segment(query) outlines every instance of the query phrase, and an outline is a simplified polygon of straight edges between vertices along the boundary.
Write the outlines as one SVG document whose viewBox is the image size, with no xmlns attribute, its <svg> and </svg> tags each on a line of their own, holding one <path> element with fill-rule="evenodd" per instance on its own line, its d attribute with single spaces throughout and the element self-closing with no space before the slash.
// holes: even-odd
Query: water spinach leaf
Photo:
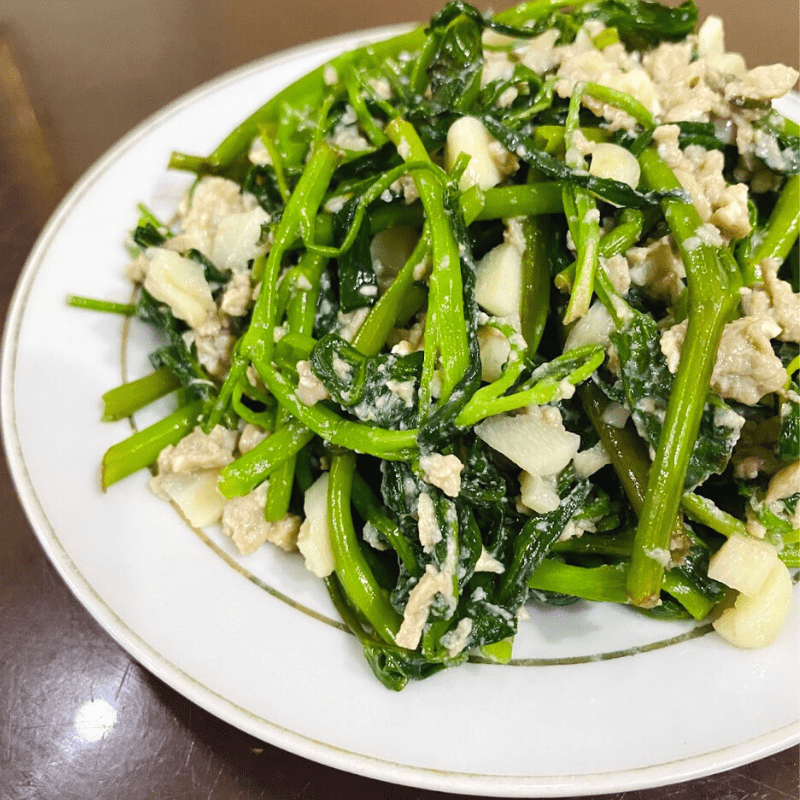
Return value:
<svg viewBox="0 0 800 800">
<path fill-rule="evenodd" d="M 622 383 L 638 432 L 655 451 L 657 446 L 674 379 L 667 366 L 666 358 L 660 348 L 660 335 L 655 322 L 649 315 L 636 314 L 621 332 L 613 333 L 611 337 L 619 355 L 622 372 Z M 733 447 L 738 439 L 742 420 L 716 396 L 711 396 L 704 409 L 700 429 L 690 458 L 685 481 L 685 490 L 690 491 L 713 474 L 720 474 L 728 463 Z"/>
<path fill-rule="evenodd" d="M 387 353 L 366 357 L 337 334 L 327 334 L 316 344 L 311 354 L 312 368 L 328 390 L 334 400 L 362 420 L 382 427 L 399 429 L 412 427 L 416 418 L 418 388 L 422 369 L 423 353 L 419 352 L 403 356 Z"/>
</svg>

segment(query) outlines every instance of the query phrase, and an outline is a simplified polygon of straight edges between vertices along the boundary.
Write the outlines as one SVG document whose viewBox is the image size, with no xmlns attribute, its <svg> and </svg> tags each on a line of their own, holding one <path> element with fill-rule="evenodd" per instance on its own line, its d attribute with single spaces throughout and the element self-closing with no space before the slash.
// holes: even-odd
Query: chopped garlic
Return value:
<svg viewBox="0 0 800 800">
<path fill-rule="evenodd" d="M 254 209 L 257 205 L 256 199 L 252 194 L 242 193 L 238 184 L 233 181 L 215 176 L 207 176 L 202 178 L 183 199 L 179 211 L 179 216 L 182 229 L 194 248 L 211 257 L 214 239 L 221 221 L 227 216 Z"/>
<path fill-rule="evenodd" d="M 557 473 L 567 465 L 578 450 L 580 439 L 578 435 L 565 430 L 559 422 L 554 424 L 547 421 L 547 412 L 538 407 L 528 413 L 515 416 L 499 415 L 487 419 L 475 426 L 475 433 L 494 449 L 501 453 L 531 475 L 551 475 Z"/>
<path fill-rule="evenodd" d="M 717 632 L 730 643 L 740 648 L 749 649 L 766 647 L 776 639 L 783 626 L 791 606 L 793 582 L 788 569 L 780 560 L 776 558 L 770 571 L 758 591 L 753 596 L 741 593 L 737 596 L 734 606 L 724 610 L 712 624 Z"/>
<path fill-rule="evenodd" d="M 527 472 L 523 472 L 520 477 L 521 501 L 524 506 L 540 514 L 548 513 L 558 508 L 560 504 L 560 499 L 555 489 L 554 481 L 537 475 L 533 475 Z"/>
<path fill-rule="evenodd" d="M 708 573 L 709 577 L 747 595 L 755 595 L 761 589 L 778 557 L 776 549 L 767 542 L 747 536 L 733 535 L 727 539 L 720 549 L 712 556 L 709 562 Z"/>
<path fill-rule="evenodd" d="M 205 278 L 203 267 L 197 262 L 181 256 L 177 253 L 163 248 L 153 248 L 149 251 L 150 263 L 144 282 L 144 288 L 156 299 L 169 305 L 174 315 L 178 318 L 184 320 L 193 328 L 199 328 L 216 309 L 209 285 Z"/>
<path fill-rule="evenodd" d="M 249 262 L 256 258 L 265 248 L 261 244 L 263 227 L 271 221 L 270 215 L 259 206 L 250 210 L 229 215 L 220 220 L 214 240 L 210 257 L 215 266 L 221 270 L 230 270 L 235 273 L 245 271 Z"/>
<path fill-rule="evenodd" d="M 200 528 L 217 522 L 222 515 L 225 500 L 217 489 L 218 472 L 214 470 L 203 470 L 196 472 L 173 472 L 151 479 L 151 487 L 155 493 L 174 502 L 191 526 Z"/>
<path fill-rule="evenodd" d="M 300 526 L 297 539 L 297 547 L 305 558 L 306 568 L 319 577 L 326 577 L 334 571 L 335 563 L 329 536 L 328 501 L 328 489 L 329 473 L 324 472 L 305 493 L 304 504 L 305 518 Z"/>
<path fill-rule="evenodd" d="M 505 242 L 490 250 L 478 263 L 476 273 L 475 297 L 478 304 L 490 314 L 499 317 L 507 317 L 513 315 L 519 316 L 522 284 L 522 255 L 520 250 L 513 242 Z"/>
<path fill-rule="evenodd" d="M 499 378 L 510 354 L 510 344 L 507 338 L 496 328 L 488 326 L 482 326 L 477 330 L 477 335 L 480 353 L 481 367 L 481 379 L 486 382 L 493 382 Z"/>
<path fill-rule="evenodd" d="M 463 153 L 471 156 L 458 185 L 462 192 L 473 186 L 477 186 L 482 189 L 490 188 L 500 183 L 506 175 L 513 173 L 518 166 L 515 159 L 491 136 L 482 122 L 474 117 L 464 116 L 456 120 L 448 130 L 445 151 L 445 161 L 447 170 L 451 172 L 458 157 Z"/>
<path fill-rule="evenodd" d="M 626 148 L 610 143 L 598 143 L 592 150 L 592 159 L 589 169 L 590 174 L 600 177 L 616 180 L 626 184 L 635 189 L 639 183 L 640 171 L 638 160 Z"/>
</svg>

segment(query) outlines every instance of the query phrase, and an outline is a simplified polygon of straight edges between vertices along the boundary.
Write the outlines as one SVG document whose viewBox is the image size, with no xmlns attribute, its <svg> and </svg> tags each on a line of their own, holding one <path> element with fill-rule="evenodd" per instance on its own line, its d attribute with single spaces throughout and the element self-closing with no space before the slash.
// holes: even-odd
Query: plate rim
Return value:
<svg viewBox="0 0 800 800">
<path fill-rule="evenodd" d="M 800 743 L 800 719 L 742 742 L 697 755 L 643 767 L 582 775 L 504 775 L 458 772 L 404 764 L 344 749 L 292 730 L 252 712 L 216 692 L 180 668 L 141 637 L 119 617 L 78 569 L 48 518 L 29 473 L 17 431 L 14 398 L 18 340 L 28 300 L 52 239 L 97 179 L 129 149 L 165 120 L 205 95 L 252 74 L 309 53 L 337 47 L 348 48 L 410 30 L 414 23 L 402 23 L 340 34 L 300 44 L 241 65 L 195 87 L 146 117 L 100 156 L 75 183 L 55 209 L 35 241 L 21 271 L 10 300 L 0 343 L 0 431 L 11 478 L 33 532 L 48 558 L 75 597 L 106 633 L 140 664 L 181 695 L 236 728 L 280 748 L 331 767 L 378 780 L 442 792 L 513 797 L 561 797 L 651 788 L 685 781 L 725 771 L 765 757 Z"/>
</svg>

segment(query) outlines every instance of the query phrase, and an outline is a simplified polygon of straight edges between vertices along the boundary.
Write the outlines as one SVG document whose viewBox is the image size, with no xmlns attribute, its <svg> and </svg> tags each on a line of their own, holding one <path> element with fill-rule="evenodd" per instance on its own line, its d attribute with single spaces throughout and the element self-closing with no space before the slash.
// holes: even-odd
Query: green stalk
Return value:
<svg viewBox="0 0 800 800">
<path fill-rule="evenodd" d="M 108 391 L 102 395 L 104 407 L 102 421 L 116 421 L 130 416 L 137 411 L 179 387 L 181 382 L 169 369 L 162 368 L 142 378 L 123 384 Z"/>
<path fill-rule="evenodd" d="M 368 206 L 377 200 L 400 178 L 412 172 L 417 174 L 421 171 L 429 171 L 434 180 L 445 180 L 445 175 L 440 168 L 427 159 L 423 160 L 409 160 L 405 163 L 388 171 L 372 182 L 360 196 L 353 218 L 352 222 L 340 247 L 333 247 L 306 240 L 305 244 L 308 248 L 332 257 L 338 257 L 348 251 L 355 241 L 365 217 Z"/>
<path fill-rule="evenodd" d="M 202 425 L 204 431 L 210 432 L 225 416 L 232 401 L 235 391 L 241 380 L 245 380 L 248 362 L 242 351 L 242 337 L 235 344 L 231 357 L 231 365 L 213 403 L 206 413 Z"/>
<path fill-rule="evenodd" d="M 328 489 L 329 534 L 331 547 L 334 557 L 336 575 L 346 596 L 384 641 L 393 644 L 402 620 L 391 605 L 385 592 L 378 584 L 361 551 L 352 520 L 351 501 L 356 457 L 353 452 L 332 457 Z"/>
<path fill-rule="evenodd" d="M 698 431 L 717 351 L 725 324 L 739 302 L 740 274 L 730 263 L 732 257 L 726 248 L 716 249 L 703 243 L 692 249 L 685 248 L 686 240 L 692 238 L 703 223 L 691 202 L 670 198 L 662 200 L 662 209 L 686 267 L 689 294 L 688 309 L 688 327 L 680 362 L 667 408 L 659 443 L 650 472 L 647 491 L 639 522 L 628 581 L 629 596 L 636 605 L 650 607 L 657 603 L 665 568 L 653 554 L 669 549 L 671 533 L 683 493 L 686 470 Z M 647 149 L 640 156 L 643 178 L 651 189 L 680 190 L 680 183 L 655 150 Z"/>
<path fill-rule="evenodd" d="M 734 535 L 748 536 L 746 527 L 742 521 L 718 508 L 712 501 L 693 493 L 685 493 L 681 499 L 681 506 L 687 515 L 692 519 L 727 537 Z"/>
<path fill-rule="evenodd" d="M 626 530 L 616 534 L 592 534 L 586 533 L 579 537 L 572 537 L 566 540 L 557 542 L 552 546 L 551 551 L 555 553 L 588 554 L 611 556 L 628 559 L 633 545 L 634 534 L 633 530 Z"/>
<path fill-rule="evenodd" d="M 567 325 L 585 315 L 589 308 L 593 295 L 599 260 L 598 250 L 600 238 L 599 216 L 594 199 L 587 191 L 574 186 L 566 185 L 563 190 L 563 202 L 568 222 L 577 250 L 575 266 L 575 276 L 563 324 Z"/>
<path fill-rule="evenodd" d="M 387 137 L 375 122 L 367 106 L 356 71 L 352 67 L 347 70 L 344 80 L 350 104 L 355 112 L 360 126 L 374 147 L 380 147 L 388 141 Z"/>
<path fill-rule="evenodd" d="M 258 427 L 267 432 L 274 432 L 278 407 L 269 394 L 253 386 L 246 377 L 234 386 L 230 401 L 230 413 L 237 415 L 240 420 Z M 245 399 L 262 403 L 266 407 L 262 410 L 258 411 L 253 410 Z M 232 419 L 231 424 L 236 424 Z"/>
<path fill-rule="evenodd" d="M 565 214 L 576 251 L 575 274 L 563 323 L 567 325 L 584 316 L 590 307 L 594 291 L 594 284 L 599 262 L 598 250 L 600 238 L 599 212 L 594 197 L 585 189 L 567 183 L 562 190 L 562 198 Z M 565 127 L 566 163 L 571 169 L 584 169 L 584 158 L 575 153 L 573 140 L 578 130 L 580 104 L 585 84 L 579 83 L 575 88 L 569 103 L 569 109 Z"/>
<path fill-rule="evenodd" d="M 341 55 L 311 71 L 281 91 L 242 122 L 227 136 L 207 158 L 198 158 L 174 153 L 169 166 L 174 169 L 184 169 L 190 166 L 192 172 L 223 172 L 238 158 L 247 153 L 254 138 L 265 128 L 269 130 L 277 125 L 286 108 L 319 108 L 332 89 L 325 81 L 326 69 L 331 68 L 341 73 L 350 67 L 356 71 L 379 63 L 404 51 L 413 52 L 423 45 L 425 37 L 424 28 L 420 27 L 412 31 L 382 42 L 374 43 Z"/>
<path fill-rule="evenodd" d="M 598 345 L 585 345 L 561 356 L 559 363 L 565 362 L 575 365 L 556 379 L 547 375 L 527 388 L 520 389 L 509 395 L 502 394 L 516 378 L 524 364 L 520 364 L 519 360 L 510 358 L 498 380 L 483 387 L 475 393 L 455 419 L 456 423 L 459 427 L 469 427 L 487 417 L 521 408 L 530 405 L 542 405 L 553 401 L 560 393 L 561 382 L 565 379 L 573 385 L 583 382 L 601 365 L 605 357 L 603 349 Z"/>
<path fill-rule="evenodd" d="M 422 205 L 418 200 L 408 205 L 404 203 L 379 204 L 372 208 L 367 221 L 371 235 L 396 226 L 408 226 L 415 227 L 421 225 L 423 221 L 423 212 Z M 328 212 L 318 214 L 315 224 L 315 247 L 319 249 L 333 242 L 333 216 Z M 294 249 L 303 245 L 302 239 L 297 238 L 289 248 Z"/>
<path fill-rule="evenodd" d="M 274 170 L 279 191 L 284 205 L 287 203 L 291 195 L 291 191 L 288 184 L 284 167 L 283 156 L 273 138 L 266 127 L 261 127 L 259 138 L 264 145 L 269 155 Z"/>
<path fill-rule="evenodd" d="M 476 216 L 476 221 L 482 221 L 520 216 L 534 216 L 559 213 L 563 210 L 561 187 L 556 182 L 541 182 L 530 184 L 523 184 L 489 188 L 483 191 L 483 207 Z"/>
<path fill-rule="evenodd" d="M 651 466 L 646 444 L 638 436 L 629 422 L 624 428 L 617 428 L 604 422 L 601 414 L 608 401 L 595 385 L 585 384 L 578 390 L 584 407 L 610 458 L 620 483 L 635 513 L 640 517 L 643 511 Z M 704 619 L 715 604 L 697 591 L 690 581 L 677 570 L 671 570 L 664 573 L 662 589 L 672 595 L 696 619 Z M 584 543 L 589 549 L 582 550 L 581 540 L 574 540 L 574 551 L 567 541 L 562 549 L 566 552 L 603 552 L 603 537 L 595 536 L 596 543 L 589 539 Z M 630 558 L 638 545 L 636 538 L 625 534 L 617 550 L 613 545 L 609 553 Z M 701 497 L 688 493 L 682 496 L 681 505 L 693 519 L 697 518 L 693 512 L 699 512 Z M 687 535 L 681 516 L 677 513 L 670 528 L 669 542 L 675 537 L 683 541 Z M 739 525 L 739 521 L 725 515 L 730 520 Z M 711 516 L 706 508 L 705 517 Z"/>
<path fill-rule="evenodd" d="M 496 329 L 507 339 L 510 348 L 508 357 L 498 379 L 478 389 L 469 400 L 456 419 L 456 424 L 462 427 L 469 427 L 484 417 L 489 415 L 488 410 L 493 401 L 504 394 L 516 383 L 525 367 L 525 349 L 516 332 L 512 326 L 496 318 L 490 318 L 485 325 Z"/>
<path fill-rule="evenodd" d="M 427 324 L 434 337 L 431 342 L 426 335 L 425 361 L 429 364 L 439 355 L 442 369 L 442 390 L 439 402 L 444 403 L 464 374 L 470 362 L 469 348 L 464 320 L 463 293 L 459 248 L 444 208 L 443 189 L 440 183 L 427 172 L 416 170 L 412 174 L 424 207 L 430 231 L 433 269 L 430 279 Z M 426 149 L 412 125 L 404 120 L 396 119 L 387 126 L 386 133 L 404 160 L 429 161 Z"/>
<path fill-rule="evenodd" d="M 321 403 L 308 407 L 297 398 L 294 388 L 285 377 L 259 357 L 254 357 L 253 364 L 267 387 L 286 410 L 294 417 L 327 442 L 353 451 L 365 453 L 388 460 L 408 460 L 416 451 L 417 429 L 403 430 L 392 430 L 375 427 L 346 419 Z"/>
<path fill-rule="evenodd" d="M 616 28 L 612 27 L 605 29 L 591 40 L 598 50 L 602 50 L 609 46 L 617 43 L 620 41 L 619 34 Z"/>
<path fill-rule="evenodd" d="M 67 295 L 67 302 L 69 306 L 90 310 L 109 313 L 113 313 L 125 316 L 133 316 L 136 311 L 136 305 L 103 300 L 74 295 Z"/>
<path fill-rule="evenodd" d="M 391 284 L 370 311 L 368 316 L 355 335 L 352 342 L 353 346 L 366 356 L 378 354 L 385 343 L 387 336 L 396 323 L 398 311 L 404 299 L 414 284 L 414 273 L 417 266 L 423 261 L 430 246 L 430 238 L 426 226 L 412 253 Z"/>
<path fill-rule="evenodd" d="M 198 175 L 207 174 L 214 171 L 212 166 L 206 157 L 199 156 L 195 156 L 179 152 L 173 152 L 170 157 L 168 168 L 173 170 L 190 172 Z"/>
<path fill-rule="evenodd" d="M 252 272 L 263 283 L 254 307 L 249 328 L 239 340 L 232 356 L 231 367 L 214 404 L 207 414 L 204 427 L 211 427 L 222 418 L 226 411 L 235 386 L 243 378 L 250 358 L 257 357 L 268 364 L 271 363 L 274 347 L 273 333 L 276 321 L 277 295 L 275 291 L 283 257 L 299 234 L 305 233 L 312 238 L 317 212 L 340 158 L 337 152 L 323 143 L 312 155 L 285 209 L 268 255 L 262 255 L 255 259 Z"/>
<path fill-rule="evenodd" d="M 534 134 L 534 142 L 548 154 L 556 156 L 564 155 L 566 150 L 565 135 L 565 127 L 561 125 L 543 125 L 537 127 Z M 581 133 L 589 142 L 608 142 L 611 138 L 610 132 L 602 128 L 588 127 L 579 127 Z"/>
<path fill-rule="evenodd" d="M 493 16 L 495 21 L 508 25 L 521 26 L 532 21 L 543 18 L 551 12 L 565 7 L 576 8 L 583 6 L 591 0 L 534 0 L 530 2 L 522 3 L 514 6 Z"/>
<path fill-rule="evenodd" d="M 297 362 L 303 360 L 309 360 L 312 351 L 318 340 L 310 336 L 302 336 L 296 333 L 288 332 L 276 343 L 273 359 L 273 363 L 282 370 L 295 370 Z"/>
<path fill-rule="evenodd" d="M 800 175 L 794 175 L 788 178 L 771 213 L 759 244 L 748 255 L 742 264 L 743 282 L 749 287 L 759 279 L 758 267 L 765 258 L 774 258 L 781 264 L 788 255 L 800 233 Z"/>
<path fill-rule="evenodd" d="M 394 324 L 395 327 L 404 328 L 408 327 L 415 315 L 427 305 L 428 292 L 426 287 L 420 283 L 414 282 L 408 289 L 396 309 L 396 314 Z M 427 254 L 423 254 L 421 260 L 427 259 Z"/>
<path fill-rule="evenodd" d="M 627 322 L 633 317 L 635 312 L 618 291 L 605 270 L 598 270 L 594 288 L 596 295 L 609 313 L 614 323 L 616 330 L 622 330 Z"/>
<path fill-rule="evenodd" d="M 522 289 L 520 307 L 520 323 L 522 335 L 527 345 L 527 354 L 530 359 L 536 354 L 546 325 L 550 304 L 550 274 L 548 252 L 548 223 L 544 220 L 539 220 L 534 217 L 529 217 L 524 220 L 522 226 L 526 247 L 522 255 Z"/>
<path fill-rule="evenodd" d="M 586 383 L 577 390 L 584 409 L 610 458 L 616 474 L 625 494 L 637 516 L 641 513 L 650 469 L 650 461 L 646 446 L 642 439 L 638 436 L 630 422 L 620 429 L 603 421 L 603 413 L 609 402 L 600 389 L 592 383 Z"/>
<path fill-rule="evenodd" d="M 560 185 L 553 182 L 542 182 L 537 184 L 513 185 L 491 188 L 483 191 L 483 204 L 475 217 L 477 221 L 501 219 L 516 216 L 534 216 L 559 213 L 563 210 Z M 401 226 L 420 226 L 424 221 L 422 204 L 418 201 L 407 205 L 403 203 L 380 204 L 370 210 L 368 222 L 371 235 L 392 227 Z M 317 216 L 315 227 L 315 248 L 321 250 L 333 241 L 332 214 L 322 213 Z M 298 238 L 290 245 L 290 249 L 297 248 L 304 243 Z M 401 169 L 400 174 L 406 174 Z"/>
<path fill-rule="evenodd" d="M 195 401 L 182 407 L 164 419 L 134 434 L 123 441 L 110 447 L 105 453 L 102 460 L 101 477 L 102 488 L 106 489 L 114 483 L 129 475 L 154 463 L 165 446 L 176 444 L 196 427 L 202 407 L 202 401 Z"/>
<path fill-rule="evenodd" d="M 598 245 L 598 254 L 600 258 L 607 259 L 615 255 L 625 253 L 639 241 L 643 233 L 653 224 L 656 211 L 652 209 L 641 210 L 637 209 L 625 209 L 621 215 L 620 224 L 602 237 Z M 576 264 L 575 261 L 555 276 L 554 283 L 559 290 L 571 290 L 575 278 Z"/>
<path fill-rule="evenodd" d="M 701 620 L 707 617 L 717 604 L 700 593 L 688 579 L 677 570 L 669 570 L 664 576 L 662 588 L 681 604 L 691 615 L 696 620 Z"/>
<path fill-rule="evenodd" d="M 589 82 L 581 84 L 581 96 L 587 95 L 606 104 L 611 105 L 623 111 L 632 117 L 645 128 L 653 128 L 656 123 L 648 109 L 631 95 L 621 91 L 602 85 Z"/>
<path fill-rule="evenodd" d="M 428 67 L 439 49 L 443 36 L 443 32 L 440 28 L 430 31 L 425 31 L 426 37 L 419 54 L 414 64 L 409 81 L 409 89 L 416 94 L 422 96 L 428 85 L 429 80 L 427 72 Z"/>
<path fill-rule="evenodd" d="M 296 454 L 291 454 L 286 459 L 272 474 L 267 495 L 264 513 L 266 521 L 278 521 L 283 519 L 288 512 L 293 488 L 296 460 Z M 279 430 L 293 418 L 283 408 L 279 408 L 276 417 L 276 429 Z"/>
<path fill-rule="evenodd" d="M 324 197 L 340 158 L 336 150 L 323 143 L 314 152 L 305 168 L 289 201 L 286 205 L 271 248 L 265 259 L 254 265 L 253 272 L 260 271 L 256 278 L 262 281 L 262 288 L 253 311 L 251 325 L 244 337 L 250 346 L 256 338 L 264 338 L 267 346 L 271 345 L 272 332 L 275 322 L 276 284 L 282 260 L 298 236 L 309 239 L 314 237 L 316 226 L 316 213 Z M 270 348 L 265 353 L 272 353 Z"/>
<path fill-rule="evenodd" d="M 296 420 L 289 420 L 280 428 L 261 442 L 254 448 L 238 458 L 221 470 L 217 486 L 220 492 L 227 498 L 246 495 L 271 475 L 289 458 L 294 458 L 299 451 L 314 438 L 314 433 Z"/>
<path fill-rule="evenodd" d="M 628 603 L 626 588 L 627 565 L 607 565 L 591 568 L 580 567 L 545 558 L 536 569 L 528 582 L 529 588 L 562 593 L 594 601 Z"/>
<path fill-rule="evenodd" d="M 287 116 L 283 115 L 279 122 L 276 133 L 277 144 L 281 149 L 286 164 L 301 168 L 308 154 L 304 150 L 303 144 L 297 140 L 296 131 L 292 123 L 287 124 Z M 328 129 L 328 119 L 333 106 L 342 95 L 342 90 L 339 85 L 335 85 L 325 94 L 320 105 L 316 110 L 316 123 L 313 128 L 309 152 L 313 152 L 322 144 L 326 137 Z"/>
<path fill-rule="evenodd" d="M 352 503 L 359 515 L 367 522 L 371 524 L 382 534 L 397 553 L 407 571 L 415 577 L 421 576 L 422 572 L 413 549 L 409 541 L 403 534 L 396 523 L 383 512 L 381 505 L 368 483 L 355 471 L 353 479 Z"/>
<path fill-rule="evenodd" d="M 374 674 L 385 687 L 394 691 L 400 691 L 408 684 L 409 676 L 402 666 L 412 654 L 407 650 L 392 643 L 385 642 L 364 628 L 363 621 L 346 598 L 338 576 L 334 572 L 324 580 L 334 606 L 344 622 L 364 648 L 365 658 Z M 429 674 L 438 670 L 434 666 Z M 439 669 L 444 667 L 437 664 Z"/>
<path fill-rule="evenodd" d="M 286 321 L 289 332 L 308 337 L 313 330 L 316 304 L 319 293 L 319 283 L 322 272 L 328 262 L 327 257 L 311 252 L 305 252 L 297 267 L 298 274 L 304 277 L 311 288 L 303 289 L 294 280 L 292 294 L 288 302 L 286 313 Z M 265 507 L 265 517 L 267 521 L 277 521 L 283 519 L 288 512 L 294 483 L 296 456 L 292 453 L 271 476 Z M 277 412 L 275 425 L 277 431 L 291 420 L 291 415 L 281 406 Z"/>
</svg>

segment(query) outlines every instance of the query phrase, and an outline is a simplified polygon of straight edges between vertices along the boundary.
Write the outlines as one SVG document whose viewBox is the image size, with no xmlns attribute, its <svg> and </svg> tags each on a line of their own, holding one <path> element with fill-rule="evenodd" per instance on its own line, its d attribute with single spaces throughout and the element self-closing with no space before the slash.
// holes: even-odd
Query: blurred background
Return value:
<svg viewBox="0 0 800 800">
<path fill-rule="evenodd" d="M 442 5 L 438 0 L 350 0 L 334 3 L 321 0 L 293 0 L 284 4 L 269 0 L 128 0 L 122 3 L 115 0 L 2 0 L 0 7 L 0 35 L 7 53 L 3 61 L 13 57 L 54 158 L 59 180 L 70 184 L 105 150 L 136 123 L 186 91 L 226 71 L 273 52 L 327 36 L 387 24 L 425 20 Z M 743 53 L 749 66 L 779 62 L 798 67 L 798 2 L 794 0 L 699 0 L 701 15 L 716 14 L 725 17 L 727 48 Z M 7 102 L 15 94 L 5 67 L 2 94 Z M 7 136 L 10 127 L 27 125 L 24 119 L 10 119 L 11 125 L 0 125 Z M 505 5 L 479 0 L 473 4 L 484 10 Z"/>
</svg>

